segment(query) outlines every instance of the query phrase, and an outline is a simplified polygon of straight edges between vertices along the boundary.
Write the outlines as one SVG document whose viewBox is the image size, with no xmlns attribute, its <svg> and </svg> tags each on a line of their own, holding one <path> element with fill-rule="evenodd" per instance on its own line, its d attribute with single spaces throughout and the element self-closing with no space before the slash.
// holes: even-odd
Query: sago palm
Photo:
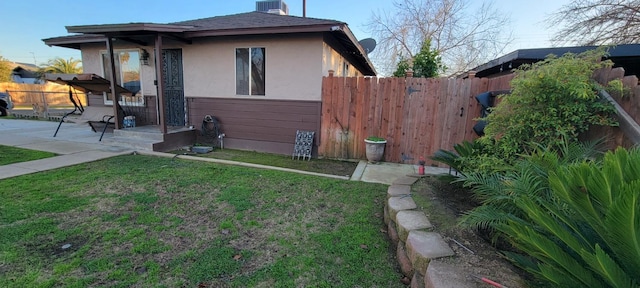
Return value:
<svg viewBox="0 0 640 288">
<path fill-rule="evenodd" d="M 601 154 L 598 149 L 602 141 L 584 142 L 576 143 L 565 140 L 558 150 L 553 150 L 534 144 L 530 145 L 536 149 L 531 155 L 525 155 L 511 166 L 503 166 L 500 172 L 474 172 L 463 174 L 457 181 L 462 182 L 464 186 L 471 188 L 474 196 L 482 205 L 465 214 L 461 222 L 464 226 L 483 228 L 489 228 L 499 222 L 504 222 L 509 215 L 523 216 L 523 212 L 515 205 L 515 201 L 524 196 L 534 196 L 539 198 L 548 199 L 550 195 L 548 179 L 548 172 L 561 166 L 583 161 L 585 159 L 597 159 Z"/>
<path fill-rule="evenodd" d="M 586 161 L 574 164 L 560 166 L 548 173 L 549 197 L 538 197 L 533 194 L 516 198 L 514 204 L 522 213 L 518 215 L 509 215 L 506 220 L 492 226 L 502 233 L 514 247 L 523 252 L 522 254 L 506 253 L 517 264 L 554 287 L 639 287 L 640 281 L 640 149 L 629 150 L 619 149 L 614 152 L 607 153 L 602 162 Z"/>
</svg>

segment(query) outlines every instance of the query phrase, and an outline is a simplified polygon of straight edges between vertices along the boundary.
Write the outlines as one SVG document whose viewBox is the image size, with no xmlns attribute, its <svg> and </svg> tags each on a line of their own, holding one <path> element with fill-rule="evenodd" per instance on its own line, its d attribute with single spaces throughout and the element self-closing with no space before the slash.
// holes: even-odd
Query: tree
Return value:
<svg viewBox="0 0 640 288">
<path fill-rule="evenodd" d="M 425 41 L 424 41 L 420 50 L 413 59 L 408 59 L 401 56 L 396 70 L 392 75 L 396 77 L 404 77 L 407 71 L 410 67 L 412 68 L 414 77 L 422 77 L 429 78 L 438 76 L 440 72 L 444 72 L 446 68 L 442 63 L 442 57 L 440 56 L 438 51 L 431 49 L 431 42 L 429 38 Z M 413 65 L 408 64 L 412 62 Z"/>
<path fill-rule="evenodd" d="M 57 56 L 55 59 L 49 60 L 46 67 L 42 68 L 42 72 L 47 73 L 54 73 L 75 74 L 82 73 L 81 60 L 77 60 L 72 57 L 66 60 Z"/>
<path fill-rule="evenodd" d="M 490 5 L 484 3 L 472 12 L 470 0 L 396 0 L 393 4 L 394 9 L 384 12 L 373 13 L 368 25 L 369 32 L 378 40 L 378 46 L 372 56 L 382 74 L 390 74 L 395 68 L 401 56 L 413 60 L 416 51 L 420 51 L 422 44 L 427 40 L 431 41 L 432 48 L 442 56 L 442 63 L 448 67 L 449 74 L 458 74 L 482 63 L 499 55 L 511 40 L 511 35 L 504 35 L 507 30 L 509 20 Z"/>
<path fill-rule="evenodd" d="M 621 44 L 638 43 L 640 40 L 640 1 L 636 0 L 574 0 L 549 17 L 549 27 L 562 27 L 554 36 L 552 41 L 557 44 L 569 43 L 583 45 Z"/>
<path fill-rule="evenodd" d="M 0 57 L 0 82 L 10 82 L 11 80 L 11 73 L 12 71 L 11 66 L 8 60 L 7 60 L 1 56 Z"/>
</svg>

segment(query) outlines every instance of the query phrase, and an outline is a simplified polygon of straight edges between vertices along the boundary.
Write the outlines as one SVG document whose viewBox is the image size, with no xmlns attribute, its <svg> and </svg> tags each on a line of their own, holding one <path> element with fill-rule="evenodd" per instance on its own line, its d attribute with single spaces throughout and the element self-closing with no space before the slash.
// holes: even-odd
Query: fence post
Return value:
<svg viewBox="0 0 640 288">
<path fill-rule="evenodd" d="M 468 74 L 468 78 L 471 79 L 475 78 L 476 72 L 477 71 L 469 71 Z"/>
<path fill-rule="evenodd" d="M 329 75 L 327 76 L 332 77 L 333 77 L 335 72 L 334 70 L 328 70 Z"/>
<path fill-rule="evenodd" d="M 45 92 L 41 90 L 42 97 L 43 103 L 43 109 L 44 115 L 42 116 L 46 119 L 48 119 L 49 115 L 48 106 Z"/>
<path fill-rule="evenodd" d="M 412 78 L 413 76 L 413 70 L 410 68 L 406 70 L 405 75 L 406 78 Z"/>
</svg>

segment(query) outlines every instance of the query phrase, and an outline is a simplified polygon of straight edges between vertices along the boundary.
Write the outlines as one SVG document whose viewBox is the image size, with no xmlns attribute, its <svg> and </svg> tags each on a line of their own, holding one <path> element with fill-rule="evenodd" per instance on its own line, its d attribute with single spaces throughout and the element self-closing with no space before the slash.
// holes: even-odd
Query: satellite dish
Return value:
<svg viewBox="0 0 640 288">
<path fill-rule="evenodd" d="M 359 43 L 363 48 L 367 54 L 368 54 L 374 50 L 376 46 L 376 42 L 374 39 L 370 38 L 365 38 L 367 39 L 360 40 Z"/>
</svg>

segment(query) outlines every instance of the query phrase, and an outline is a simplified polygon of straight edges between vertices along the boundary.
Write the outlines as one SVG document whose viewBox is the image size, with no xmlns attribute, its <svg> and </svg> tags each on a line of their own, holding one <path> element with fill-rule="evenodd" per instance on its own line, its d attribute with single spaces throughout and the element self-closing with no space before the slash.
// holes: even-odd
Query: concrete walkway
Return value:
<svg viewBox="0 0 640 288">
<path fill-rule="evenodd" d="M 121 155 L 131 154 L 135 151 L 129 148 L 106 144 L 98 141 L 100 134 L 92 132 L 86 124 L 63 123 L 56 137 L 52 137 L 59 123 L 48 121 L 9 119 L 0 118 L 0 145 L 11 146 L 55 153 L 60 156 L 43 159 L 0 166 L 0 179 L 12 177 L 84 163 Z M 390 185 L 398 178 L 417 172 L 417 165 L 389 163 L 370 164 L 362 160 L 351 177 L 328 175 L 275 167 L 206 158 L 185 156 L 181 155 L 177 157 L 195 160 L 202 160 L 224 164 L 252 166 L 258 168 L 282 170 L 286 171 L 327 177 L 385 184 Z M 447 173 L 449 169 L 426 167 L 426 174 L 434 174 Z M 174 158 L 174 154 L 145 151 L 140 151 L 141 153 Z M 113 137 L 113 133 L 105 133 L 103 140 Z"/>
<path fill-rule="evenodd" d="M 8 119 L 0 119 L 0 145 L 11 146 L 22 148 L 56 153 L 58 156 L 43 159 L 0 166 L 0 179 L 33 173 L 84 163 L 121 155 L 130 154 L 133 150 L 117 146 L 105 145 L 98 141 L 100 134 L 92 132 L 86 124 L 82 125 L 71 123 L 63 123 L 58 134 L 54 139 L 53 135 L 58 123 L 47 121 Z M 105 138 L 112 137 L 112 134 L 105 134 Z"/>
</svg>

